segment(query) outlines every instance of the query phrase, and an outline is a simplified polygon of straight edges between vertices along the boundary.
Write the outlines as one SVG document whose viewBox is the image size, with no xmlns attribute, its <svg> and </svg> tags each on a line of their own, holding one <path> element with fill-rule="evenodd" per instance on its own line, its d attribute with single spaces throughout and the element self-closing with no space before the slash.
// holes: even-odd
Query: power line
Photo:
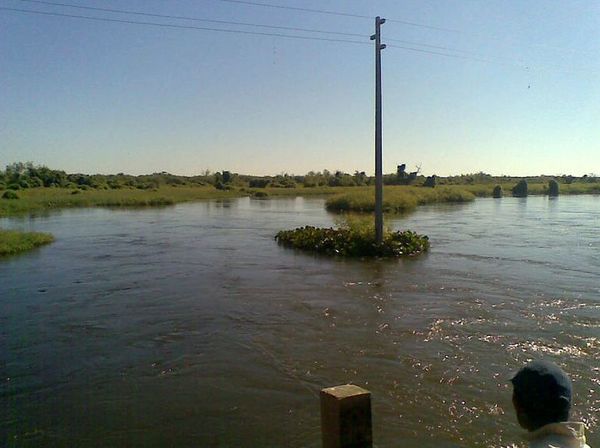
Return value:
<svg viewBox="0 0 600 448">
<path fill-rule="evenodd" d="M 269 33 L 265 32 L 204 27 L 188 25 L 141 21 L 79 15 L 45 11 L 23 9 L 4 7 L 0 7 L 0 10 L 31 14 L 78 19 L 103 22 L 108 22 L 167 28 L 230 33 L 230 34 L 253 35 L 305 40 L 320 41 L 361 45 L 373 45 L 369 42 L 343 39 L 310 36 L 294 35 L 279 33 Z M 529 66 L 526 66 L 524 62 L 518 61 L 511 63 L 497 61 L 489 58 L 473 56 L 473 53 L 463 50 L 399 40 L 400 39 L 387 39 L 391 41 L 401 42 L 410 45 L 426 46 L 430 48 L 450 51 L 468 53 L 464 55 L 447 53 L 443 53 L 445 52 L 392 44 L 387 47 L 419 53 L 445 57 L 450 58 L 474 61 L 516 67 L 523 69 L 529 70 Z M 560 71 L 566 73 L 574 73 L 579 72 L 576 70 L 563 70 L 559 67 L 555 67 Z M 356 36 L 366 37 L 361 34 Z"/>
<path fill-rule="evenodd" d="M 370 16 L 344 12 L 342 11 L 337 11 L 316 9 L 269 4 L 271 3 L 256 2 L 248 0 L 218 0 L 223 2 L 232 3 L 271 8 L 297 11 L 313 13 L 349 17 L 374 20 L 374 17 Z M 388 21 L 403 24 L 409 26 L 441 31 L 456 33 L 461 33 L 460 30 L 438 27 L 421 23 L 397 19 L 385 19 Z"/>
<path fill-rule="evenodd" d="M 266 3 L 256 2 L 245 0 L 219 0 L 219 1 L 231 3 L 242 4 L 253 6 L 267 7 L 269 8 L 282 9 L 314 13 L 332 15 L 350 17 L 368 19 L 374 19 L 374 17 L 369 16 L 330 10 L 314 9 L 299 7 L 277 5 Z"/>
<path fill-rule="evenodd" d="M 290 6 L 276 5 L 268 3 L 258 2 L 247 0 L 217 0 L 223 2 L 241 4 L 252 6 L 281 9 L 313 13 L 374 20 L 375 18 L 371 16 L 357 14 L 340 11 L 314 9 Z M 441 27 L 430 25 L 423 23 L 415 22 L 402 19 L 386 18 L 387 22 L 402 24 L 408 26 L 470 36 L 504 42 L 508 39 L 506 37 L 484 36 L 479 34 L 458 29 Z M 547 48 L 574 53 L 581 53 L 580 51 L 565 47 L 550 46 L 545 44 L 539 44 L 533 43 L 530 45 L 543 48 Z M 508 38 L 516 43 L 521 43 L 516 40 Z M 460 50 L 451 50 L 454 51 L 462 51 Z"/>
<path fill-rule="evenodd" d="M 188 25 L 160 23 L 158 22 L 146 22 L 122 19 L 87 16 L 71 14 L 53 12 L 2 7 L 0 7 L 0 10 L 32 14 L 80 19 L 105 22 L 114 22 L 119 23 L 152 26 L 169 28 L 220 32 L 236 34 L 253 35 L 277 37 L 293 39 L 309 40 L 344 43 L 362 45 L 372 45 L 368 42 L 330 38 L 309 36 L 293 35 L 278 33 L 270 33 L 254 31 L 238 30 L 194 26 Z"/>
<path fill-rule="evenodd" d="M 475 55 L 475 53 L 467 50 L 458 49 L 450 47 L 440 46 L 416 42 L 412 41 L 408 41 L 399 39 L 385 37 L 385 41 L 392 42 L 396 42 L 409 45 L 415 45 L 435 49 L 441 50 L 452 51 L 460 53 L 471 54 Z"/>
<path fill-rule="evenodd" d="M 139 11 L 125 10 L 87 6 L 39 0 L 19 0 L 23 2 L 80 9 L 104 12 L 135 15 L 180 20 L 185 20 L 212 23 L 241 26 L 257 27 L 262 28 L 315 33 L 353 37 L 360 37 L 365 38 L 370 36 L 364 34 L 341 32 L 295 27 L 281 26 L 231 21 L 185 16 L 150 13 Z"/>
<path fill-rule="evenodd" d="M 291 31 L 306 32 L 335 35 L 354 37 L 369 38 L 370 35 L 355 33 L 321 30 L 306 28 L 259 24 L 247 22 L 241 22 L 210 19 L 197 17 L 151 13 L 140 11 L 127 10 L 86 6 L 67 3 L 56 2 L 41 0 L 19 0 L 23 2 L 80 9 L 121 14 L 125 14 L 172 19 L 179 20 L 184 20 L 233 25 L 285 30 Z M 387 41 L 419 46 L 441 50 L 452 51 L 462 53 L 473 53 L 466 50 L 457 49 L 448 47 L 439 46 L 416 42 L 390 38 L 386 38 Z"/>
</svg>

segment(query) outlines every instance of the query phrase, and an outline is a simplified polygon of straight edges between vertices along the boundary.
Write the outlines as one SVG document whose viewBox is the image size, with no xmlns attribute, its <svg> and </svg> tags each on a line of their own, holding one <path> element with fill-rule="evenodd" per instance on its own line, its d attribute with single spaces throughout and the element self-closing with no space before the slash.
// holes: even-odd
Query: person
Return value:
<svg viewBox="0 0 600 448">
<path fill-rule="evenodd" d="M 572 386 L 571 381 L 565 372 L 557 365 L 546 361 L 537 360 L 529 363 L 518 371 L 511 380 L 513 387 L 513 403 L 520 426 L 529 431 L 526 436 L 530 448 L 591 448 L 586 444 L 585 431 L 585 424 L 578 422 L 569 422 L 572 397 Z"/>
</svg>

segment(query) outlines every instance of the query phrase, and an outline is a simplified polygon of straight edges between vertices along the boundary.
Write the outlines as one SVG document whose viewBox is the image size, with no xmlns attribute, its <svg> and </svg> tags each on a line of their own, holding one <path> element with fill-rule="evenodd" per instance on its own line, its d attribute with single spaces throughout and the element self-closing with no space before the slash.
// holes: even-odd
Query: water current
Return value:
<svg viewBox="0 0 600 448">
<path fill-rule="evenodd" d="M 335 217 L 325 212 L 323 199 L 293 199 L 209 201 L 164 208 L 128 210 L 88 209 L 66 210 L 41 217 L 0 219 L 0 227 L 53 232 L 57 242 L 31 253 L 0 259 L 0 445 L 19 447 L 58 446 L 162 447 L 167 446 L 320 447 L 319 389 L 352 382 L 372 391 L 375 446 L 382 447 L 510 446 L 523 440 L 511 404 L 510 375 L 530 359 L 541 358 L 557 361 L 574 380 L 574 419 L 587 422 L 589 444 L 600 447 L 600 196 L 545 197 L 480 199 L 471 204 L 426 206 L 405 217 L 386 217 L 388 225 L 430 235 L 430 253 L 405 260 L 347 260 L 314 256 L 279 247 L 272 238 L 278 230 L 305 225 L 331 225 Z"/>
</svg>

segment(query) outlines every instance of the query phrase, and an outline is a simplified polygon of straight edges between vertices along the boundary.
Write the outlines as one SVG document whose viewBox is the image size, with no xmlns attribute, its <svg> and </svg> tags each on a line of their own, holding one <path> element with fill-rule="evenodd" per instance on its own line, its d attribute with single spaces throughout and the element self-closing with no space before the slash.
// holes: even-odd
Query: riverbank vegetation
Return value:
<svg viewBox="0 0 600 448">
<path fill-rule="evenodd" d="M 355 218 L 336 228 L 319 228 L 311 226 L 307 226 L 291 230 L 280 231 L 275 237 L 278 243 L 286 247 L 327 255 L 347 257 L 401 257 L 418 255 L 428 250 L 429 246 L 428 237 L 408 230 L 400 231 L 385 230 L 382 244 L 376 244 L 374 224 L 359 218 Z"/>
<path fill-rule="evenodd" d="M 29 232 L 25 232 L 9 230 L 4 230 L 0 229 L 0 256 L 12 255 L 33 249 L 37 247 L 51 243 L 54 239 L 52 235 L 45 233 Z"/>
<path fill-rule="evenodd" d="M 358 171 L 352 174 L 335 171 L 310 172 L 304 175 L 249 176 L 225 171 L 213 173 L 207 171 L 195 176 L 181 176 L 163 172 L 137 176 L 122 173 L 111 175 L 70 173 L 28 163 L 9 164 L 4 171 L 0 171 L 0 216 L 39 212 L 50 209 L 73 207 L 117 207 L 162 206 L 191 201 L 210 199 L 224 199 L 245 196 L 264 198 L 282 196 L 332 195 L 326 206 L 331 210 L 371 212 L 374 206 L 373 190 L 374 178 Z M 543 176 L 520 178 L 504 176 L 493 176 L 483 173 L 444 177 L 419 175 L 419 170 L 407 173 L 405 165 L 399 165 L 396 173 L 384 175 L 384 209 L 389 212 L 409 212 L 419 205 L 440 202 L 465 202 L 477 197 L 492 197 L 497 186 L 504 192 L 511 192 L 519 181 L 527 181 L 529 195 L 554 194 L 558 185 L 562 195 L 575 194 L 600 194 L 600 180 L 596 175 L 576 176 Z"/>
<path fill-rule="evenodd" d="M 403 213 L 414 210 L 417 206 L 434 203 L 452 202 L 456 203 L 473 201 L 476 195 L 459 187 L 430 188 L 405 186 L 390 186 L 384 188 L 383 201 L 383 212 Z M 326 202 L 326 208 L 331 211 L 344 212 L 348 211 L 361 212 L 373 212 L 375 204 L 373 187 L 368 188 L 356 188 L 329 198 Z"/>
</svg>

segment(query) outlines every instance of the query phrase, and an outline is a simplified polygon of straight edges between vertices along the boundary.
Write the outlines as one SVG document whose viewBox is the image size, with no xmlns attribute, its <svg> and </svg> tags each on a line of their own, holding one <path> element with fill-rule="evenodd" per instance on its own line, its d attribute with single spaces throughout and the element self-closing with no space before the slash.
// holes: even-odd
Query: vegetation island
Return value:
<svg viewBox="0 0 600 448">
<path fill-rule="evenodd" d="M 374 208 L 374 177 L 358 171 L 352 174 L 339 171 L 310 172 L 303 175 L 281 174 L 273 176 L 255 176 L 222 171 L 212 173 L 208 171 L 196 176 L 183 176 L 162 172 L 145 175 L 68 173 L 31 163 L 18 162 L 8 165 L 0 174 L 0 217 L 37 213 L 53 209 L 72 207 L 123 207 L 162 206 L 197 200 L 231 198 L 247 196 L 258 199 L 281 196 L 327 195 L 326 209 L 336 212 L 371 213 Z M 479 197 L 501 197 L 506 194 L 518 197 L 530 195 L 600 194 L 600 178 L 592 174 L 579 177 L 569 175 L 520 177 L 492 176 L 483 172 L 453 176 L 423 176 L 417 172 L 406 172 L 406 165 L 397 165 L 397 172 L 384 175 L 384 213 L 406 213 L 423 204 L 467 202 Z M 417 254 L 427 250 L 428 243 L 418 234 L 387 231 L 385 240 L 389 247 L 383 248 L 365 247 L 368 234 L 363 225 L 362 231 L 353 226 L 318 230 L 310 227 L 279 233 L 276 238 L 282 245 L 300 248 L 315 247 L 314 238 L 338 241 L 335 245 L 317 244 L 318 252 L 346 255 L 371 255 L 384 256 Z M 0 235 L 0 255 L 17 253 L 52 241 L 51 235 L 36 234 L 2 231 Z M 359 235 L 364 238 L 351 247 L 345 243 Z"/>
</svg>

